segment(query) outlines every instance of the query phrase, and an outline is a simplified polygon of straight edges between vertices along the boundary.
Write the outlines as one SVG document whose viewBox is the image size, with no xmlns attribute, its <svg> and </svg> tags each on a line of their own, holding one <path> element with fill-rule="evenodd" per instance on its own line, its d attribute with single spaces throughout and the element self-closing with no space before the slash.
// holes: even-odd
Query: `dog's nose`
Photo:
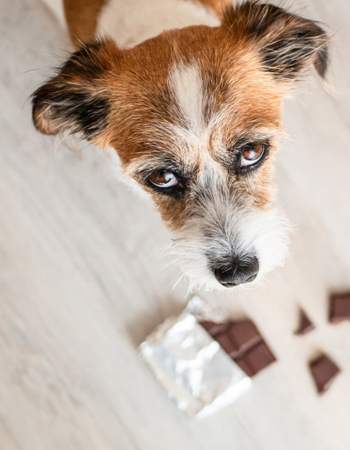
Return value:
<svg viewBox="0 0 350 450">
<path fill-rule="evenodd" d="M 252 257 L 252 258 L 241 260 L 234 258 L 230 266 L 218 266 L 213 269 L 214 274 L 216 278 L 223 286 L 227 287 L 231 287 L 246 283 L 252 282 L 257 276 L 259 269 L 259 263 L 257 257 Z"/>
</svg>

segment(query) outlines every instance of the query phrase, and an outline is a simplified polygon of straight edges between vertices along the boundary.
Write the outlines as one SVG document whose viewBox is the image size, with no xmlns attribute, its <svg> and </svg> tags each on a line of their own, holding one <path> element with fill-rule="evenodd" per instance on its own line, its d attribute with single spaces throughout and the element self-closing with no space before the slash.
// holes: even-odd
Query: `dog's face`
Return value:
<svg viewBox="0 0 350 450">
<path fill-rule="evenodd" d="M 285 252 L 285 221 L 271 206 L 274 191 L 271 179 L 272 165 L 282 127 L 280 122 L 282 99 L 303 70 L 313 63 L 321 77 L 325 74 L 327 60 L 326 35 L 315 23 L 290 14 L 279 8 L 254 2 L 248 2 L 240 6 L 228 9 L 220 27 L 192 27 L 167 32 L 130 50 L 119 50 L 113 41 L 101 41 L 85 46 L 67 61 L 58 75 L 35 92 L 33 103 L 33 116 L 36 127 L 45 134 L 55 134 L 63 130 L 82 133 L 84 137 L 102 147 L 111 146 L 117 150 L 125 172 L 151 194 L 165 222 L 174 234 L 173 256 L 193 283 L 213 287 L 229 287 L 251 282 L 281 263 Z"/>
</svg>

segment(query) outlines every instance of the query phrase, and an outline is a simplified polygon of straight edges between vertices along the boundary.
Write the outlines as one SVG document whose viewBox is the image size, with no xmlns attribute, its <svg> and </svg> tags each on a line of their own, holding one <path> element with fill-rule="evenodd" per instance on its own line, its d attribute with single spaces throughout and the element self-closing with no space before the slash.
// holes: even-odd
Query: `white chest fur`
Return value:
<svg viewBox="0 0 350 450">
<path fill-rule="evenodd" d="M 219 26 L 220 21 L 212 10 L 206 8 L 202 5 L 188 0 L 110 0 L 103 10 L 100 16 L 97 33 L 98 36 L 110 36 L 115 40 L 120 48 L 130 48 L 169 29 L 182 28 L 193 25 Z"/>
</svg>

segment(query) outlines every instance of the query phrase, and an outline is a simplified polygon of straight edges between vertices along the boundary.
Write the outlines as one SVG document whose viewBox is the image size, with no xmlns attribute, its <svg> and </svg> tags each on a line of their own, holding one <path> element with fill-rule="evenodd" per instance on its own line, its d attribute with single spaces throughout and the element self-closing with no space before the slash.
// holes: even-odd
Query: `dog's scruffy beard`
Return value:
<svg viewBox="0 0 350 450">
<path fill-rule="evenodd" d="M 183 277 L 187 279 L 190 285 L 190 290 L 203 287 L 208 290 L 217 289 L 225 289 L 216 279 L 213 272 L 213 267 L 218 264 L 224 265 L 229 264 L 233 257 L 237 258 L 242 262 L 254 258 L 258 259 L 259 269 L 256 279 L 251 283 L 239 285 L 243 287 L 250 287 L 261 282 L 264 276 L 276 267 L 283 265 L 287 251 L 290 226 L 286 218 L 277 208 L 267 207 L 260 209 L 248 204 L 244 205 L 236 195 L 221 189 L 219 193 L 202 196 L 198 198 L 192 215 L 184 226 L 176 232 L 170 249 L 171 261 L 177 264 L 181 269 Z"/>
</svg>

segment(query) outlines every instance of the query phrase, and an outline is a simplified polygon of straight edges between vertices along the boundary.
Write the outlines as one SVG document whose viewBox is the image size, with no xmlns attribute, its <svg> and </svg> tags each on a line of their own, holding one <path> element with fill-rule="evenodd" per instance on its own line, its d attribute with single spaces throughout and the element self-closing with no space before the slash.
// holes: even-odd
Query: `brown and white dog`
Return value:
<svg viewBox="0 0 350 450">
<path fill-rule="evenodd" d="M 103 148 L 112 147 L 117 151 L 125 174 L 138 182 L 152 197 L 165 223 L 173 232 L 173 250 L 183 271 L 193 283 L 207 287 L 229 287 L 259 280 L 266 273 L 283 262 L 286 248 L 286 222 L 278 211 L 271 206 L 274 190 L 271 178 L 272 166 L 279 137 L 282 133 L 280 103 L 306 68 L 313 64 L 321 77 L 325 76 L 327 65 L 327 35 L 317 23 L 292 14 L 281 8 L 256 1 L 248 1 L 234 6 L 223 0 L 65 0 L 65 11 L 71 38 L 77 50 L 63 65 L 56 76 L 39 88 L 33 95 L 33 118 L 36 128 L 44 134 L 75 133 Z"/>
</svg>

